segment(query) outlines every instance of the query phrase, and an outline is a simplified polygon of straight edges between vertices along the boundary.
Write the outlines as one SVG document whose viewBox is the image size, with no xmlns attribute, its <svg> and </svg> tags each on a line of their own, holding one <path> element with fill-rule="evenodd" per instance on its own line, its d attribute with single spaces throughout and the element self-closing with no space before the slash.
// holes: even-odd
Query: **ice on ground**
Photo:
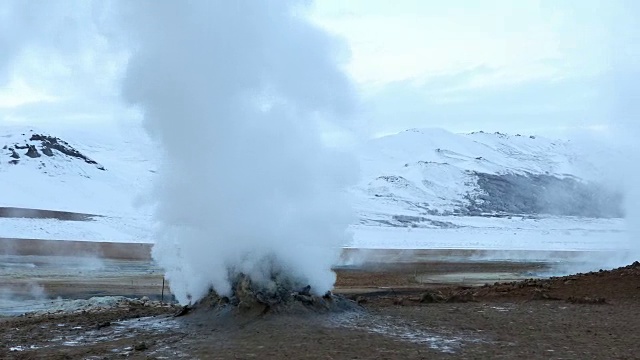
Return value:
<svg viewBox="0 0 640 360">
<path fill-rule="evenodd" d="M 34 312 L 34 314 L 40 315 L 42 314 L 65 313 L 70 313 L 82 311 L 86 311 L 107 309 L 116 307 L 121 304 L 123 304 L 130 300 L 128 298 L 120 296 L 108 296 L 106 297 L 92 297 L 88 299 L 62 300 L 62 299 L 52 300 L 45 310 L 39 310 Z"/>
<path fill-rule="evenodd" d="M 137 299 L 129 298 L 121 296 L 103 296 L 99 297 L 92 297 L 88 299 L 61 299 L 61 298 L 50 300 L 4 300 L 0 299 L 0 315 L 15 315 L 28 314 L 36 316 L 55 314 L 70 314 L 84 312 L 97 312 L 110 309 L 119 308 L 127 308 L 131 306 L 164 307 L 174 305 L 157 301 L 152 301 L 147 298 Z"/>
</svg>

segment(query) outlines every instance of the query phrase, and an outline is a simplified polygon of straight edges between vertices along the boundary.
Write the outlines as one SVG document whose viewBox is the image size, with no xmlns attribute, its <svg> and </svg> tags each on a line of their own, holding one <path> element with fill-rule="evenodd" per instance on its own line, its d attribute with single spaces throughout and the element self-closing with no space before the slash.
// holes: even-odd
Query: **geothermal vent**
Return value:
<svg viewBox="0 0 640 360">
<path fill-rule="evenodd" d="M 232 292 L 230 296 L 221 296 L 211 289 L 207 295 L 191 306 L 185 306 L 176 316 L 183 315 L 193 310 L 198 312 L 207 311 L 237 313 L 263 314 L 270 313 L 321 313 L 350 311 L 362 309 L 357 303 L 342 296 L 328 292 L 321 296 L 314 295 L 310 285 L 300 287 L 285 277 L 273 276 L 267 284 L 259 284 L 251 280 L 249 276 L 241 273 L 236 276 L 232 283 Z"/>
</svg>

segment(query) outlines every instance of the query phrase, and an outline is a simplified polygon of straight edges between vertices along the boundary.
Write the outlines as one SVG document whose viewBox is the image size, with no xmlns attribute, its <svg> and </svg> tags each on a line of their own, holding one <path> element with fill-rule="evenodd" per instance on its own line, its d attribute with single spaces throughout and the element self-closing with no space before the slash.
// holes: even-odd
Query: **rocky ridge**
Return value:
<svg viewBox="0 0 640 360">
<path fill-rule="evenodd" d="M 20 136 L 10 137 L 12 141 L 3 145 L 1 154 L 8 158 L 7 160 L 8 164 L 17 165 L 22 161 L 32 161 L 43 157 L 65 157 L 69 159 L 75 159 L 94 166 L 99 170 L 106 171 L 105 167 L 81 152 L 65 141 L 57 137 L 40 133 L 36 133 L 31 130 L 27 133 L 21 133 Z M 39 168 L 44 169 L 47 163 L 39 160 Z"/>
</svg>

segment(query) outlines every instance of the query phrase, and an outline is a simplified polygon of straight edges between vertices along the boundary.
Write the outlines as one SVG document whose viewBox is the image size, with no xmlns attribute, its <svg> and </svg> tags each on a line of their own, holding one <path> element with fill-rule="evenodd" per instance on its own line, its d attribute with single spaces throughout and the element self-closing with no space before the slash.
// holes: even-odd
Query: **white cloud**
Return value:
<svg viewBox="0 0 640 360">
<path fill-rule="evenodd" d="M 588 0 L 580 2 L 556 0 L 462 0 L 451 2 L 408 0 L 393 2 L 381 0 L 318 0 L 311 15 L 315 23 L 344 37 L 351 53 L 351 60 L 344 65 L 358 84 L 360 93 L 366 99 L 364 120 L 372 133 L 412 127 L 439 125 L 453 129 L 482 128 L 503 125 L 507 128 L 537 119 L 536 125 L 543 128 L 585 126 L 603 121 L 604 112 L 595 108 L 595 102 L 604 102 L 602 81 L 597 81 L 611 66 L 611 53 L 623 48 L 630 54 L 637 54 L 638 48 L 628 50 L 612 24 L 629 15 L 611 2 Z M 0 6 L 0 45 L 5 51 L 0 57 L 0 120 L 19 119 L 30 121 L 37 118 L 48 119 L 115 118 L 122 107 L 118 88 L 128 56 L 126 37 L 114 37 L 114 26 L 109 20 L 111 2 L 85 1 L 53 1 L 35 4 L 18 1 L 5 1 Z M 47 11 L 34 12 L 32 6 L 45 6 Z"/>
<path fill-rule="evenodd" d="M 45 93 L 40 90 L 29 86 L 23 79 L 17 78 L 19 79 L 14 78 L 9 83 L 9 84 L 0 90 L 0 109 L 7 108 L 13 108 L 29 104 L 43 102 L 51 102 L 57 99 L 53 96 Z"/>
<path fill-rule="evenodd" d="M 320 25 L 346 38 L 351 46 L 353 58 L 348 68 L 356 80 L 366 85 L 420 78 L 426 79 L 445 73 L 456 73 L 464 69 L 480 66 L 499 68 L 511 76 L 499 79 L 500 85 L 507 79 L 517 82 L 523 77 L 547 78 L 554 75 L 560 61 L 569 62 L 563 51 L 563 38 L 553 17 L 548 17 L 548 11 L 539 6 L 539 1 L 466 1 L 445 5 L 434 2 L 376 2 L 372 7 L 366 2 L 348 2 L 351 6 L 333 1 L 319 1 L 313 19 Z"/>
</svg>

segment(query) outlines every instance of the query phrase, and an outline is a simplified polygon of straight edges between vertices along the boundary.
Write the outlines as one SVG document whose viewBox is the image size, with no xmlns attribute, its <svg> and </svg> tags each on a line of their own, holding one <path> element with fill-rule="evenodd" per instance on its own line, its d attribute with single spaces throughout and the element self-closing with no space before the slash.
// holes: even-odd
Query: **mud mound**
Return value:
<svg viewBox="0 0 640 360">
<path fill-rule="evenodd" d="M 211 289 L 209 294 L 191 306 L 186 306 L 175 315 L 181 316 L 191 313 L 208 313 L 212 312 L 218 315 L 245 315 L 288 314 L 323 313 L 349 311 L 361 309 L 357 303 L 342 296 L 328 292 L 322 296 L 314 295 L 309 285 L 302 287 L 295 288 L 291 282 L 281 280 L 270 287 L 256 284 L 246 275 L 240 274 L 233 283 L 232 296 L 221 296 Z"/>
<path fill-rule="evenodd" d="M 515 282 L 497 283 L 480 287 L 450 287 L 427 292 L 421 298 L 421 302 L 454 302 L 481 301 L 493 299 L 560 300 L 578 304 L 604 304 L 614 301 L 626 302 L 640 300 L 640 262 L 636 262 L 630 265 L 607 271 L 603 270 L 560 277 L 554 277 L 547 279 L 529 279 Z"/>
</svg>

